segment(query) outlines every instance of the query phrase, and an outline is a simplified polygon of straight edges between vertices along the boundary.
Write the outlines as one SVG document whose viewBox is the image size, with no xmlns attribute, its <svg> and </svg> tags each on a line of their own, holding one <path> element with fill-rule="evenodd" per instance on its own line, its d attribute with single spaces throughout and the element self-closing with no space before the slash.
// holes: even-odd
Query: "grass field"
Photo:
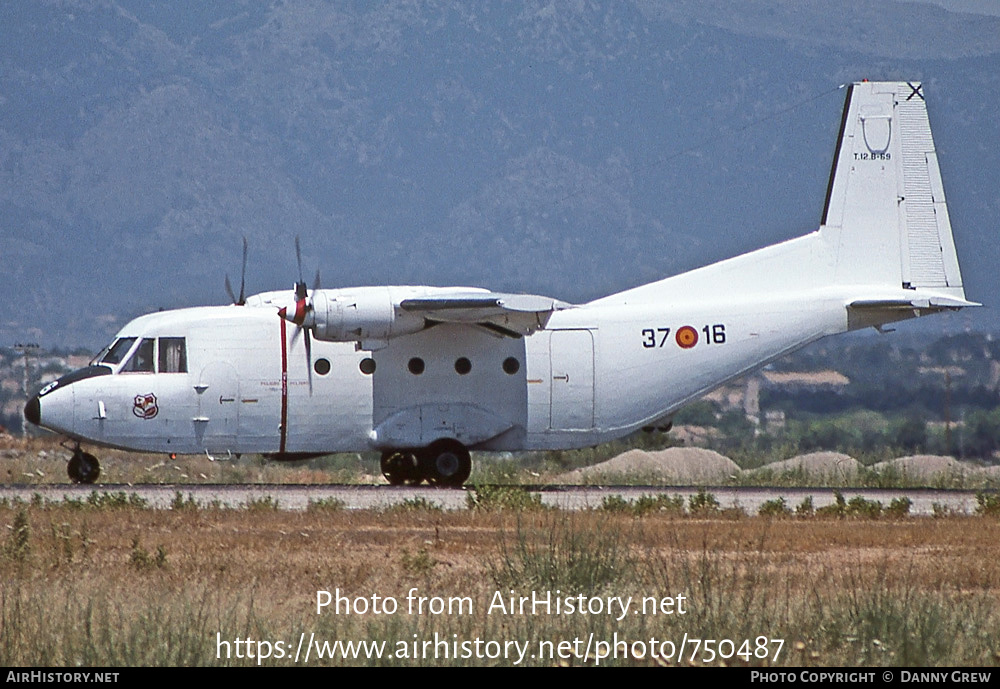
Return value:
<svg viewBox="0 0 1000 689">
<path fill-rule="evenodd" d="M 261 664 L 290 665 L 301 641 L 314 641 L 308 665 L 414 665 L 695 664 L 829 666 L 1000 665 L 1000 519 L 985 515 L 932 518 L 772 518 L 708 512 L 699 516 L 668 510 L 637 514 L 620 510 L 565 512 L 539 509 L 529 501 L 486 501 L 465 511 L 441 512 L 416 501 L 385 511 L 346 511 L 331 503 L 302 512 L 276 510 L 264 500 L 241 510 L 198 509 L 179 499 L 173 510 L 151 510 L 127 499 L 104 499 L 80 504 L 0 506 L 3 544 L 0 559 L 0 665 L 226 665 Z M 533 594 L 602 605 L 595 614 L 500 610 L 495 603 Z M 323 641 L 386 641 L 381 657 L 319 658 Z M 317 609 L 317 591 L 338 591 L 351 601 L 352 610 Z M 626 615 L 607 600 L 633 596 Z M 372 609 L 395 602 L 395 613 Z M 424 605 L 421 614 L 410 614 L 410 603 Z M 642 599 L 657 610 L 638 608 Z"/>
</svg>

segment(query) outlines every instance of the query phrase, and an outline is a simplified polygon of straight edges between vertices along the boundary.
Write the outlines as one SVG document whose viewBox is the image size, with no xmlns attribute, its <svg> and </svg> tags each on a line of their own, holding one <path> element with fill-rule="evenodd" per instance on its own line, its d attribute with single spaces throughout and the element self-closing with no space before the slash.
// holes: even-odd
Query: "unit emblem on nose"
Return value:
<svg viewBox="0 0 1000 689">
<path fill-rule="evenodd" d="M 153 419 L 158 413 L 157 399 L 153 393 L 142 395 L 137 395 L 134 399 L 133 414 L 139 418 L 144 419 Z"/>
</svg>

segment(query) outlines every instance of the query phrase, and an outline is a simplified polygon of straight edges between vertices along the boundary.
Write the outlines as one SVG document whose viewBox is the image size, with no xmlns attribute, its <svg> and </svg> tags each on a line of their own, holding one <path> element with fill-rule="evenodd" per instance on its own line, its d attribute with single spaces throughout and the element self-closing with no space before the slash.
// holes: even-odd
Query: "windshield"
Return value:
<svg viewBox="0 0 1000 689">
<path fill-rule="evenodd" d="M 101 363 L 116 365 L 120 363 L 130 350 L 136 339 L 133 336 L 129 338 L 120 338 L 107 348 L 103 356 L 99 355 Z"/>
<path fill-rule="evenodd" d="M 154 369 L 153 359 L 154 349 L 154 339 L 143 339 L 131 357 L 119 371 L 123 373 L 134 373 L 139 372 L 148 373 L 152 373 Z"/>
<path fill-rule="evenodd" d="M 114 343 L 114 340 L 113 342 L 104 347 L 100 352 L 91 359 L 88 366 L 93 366 L 99 364 L 104 356 L 108 353 Z"/>
</svg>

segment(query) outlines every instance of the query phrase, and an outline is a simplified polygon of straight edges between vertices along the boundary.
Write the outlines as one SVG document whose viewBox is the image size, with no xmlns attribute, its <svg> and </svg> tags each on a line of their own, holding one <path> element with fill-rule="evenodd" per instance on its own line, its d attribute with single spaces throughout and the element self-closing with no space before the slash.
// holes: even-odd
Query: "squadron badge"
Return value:
<svg viewBox="0 0 1000 689">
<path fill-rule="evenodd" d="M 133 414 L 139 418 L 144 419 L 153 419 L 158 413 L 157 399 L 153 393 L 142 395 L 137 395 L 134 399 Z"/>
</svg>

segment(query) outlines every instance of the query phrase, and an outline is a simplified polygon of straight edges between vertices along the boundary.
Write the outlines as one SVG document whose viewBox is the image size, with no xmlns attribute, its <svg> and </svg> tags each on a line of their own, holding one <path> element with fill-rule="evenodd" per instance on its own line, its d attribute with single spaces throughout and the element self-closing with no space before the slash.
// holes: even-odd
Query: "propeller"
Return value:
<svg viewBox="0 0 1000 689">
<path fill-rule="evenodd" d="M 300 242 L 300 237 L 296 236 L 295 245 L 298 273 L 298 280 L 294 286 L 295 304 L 292 312 L 286 307 L 279 309 L 279 316 L 289 321 L 297 326 L 297 330 L 293 335 L 291 341 L 293 345 L 301 332 L 303 332 L 310 394 L 313 390 L 312 373 L 311 339 L 310 330 L 314 323 L 307 323 L 308 316 L 314 311 L 313 302 L 302 276 L 302 264 Z M 320 275 L 317 269 L 313 291 L 320 289 Z"/>
<path fill-rule="evenodd" d="M 233 304 L 242 306 L 246 304 L 245 291 L 245 277 L 247 264 L 248 248 L 248 243 L 245 235 L 243 238 L 243 248 L 240 291 L 239 298 L 236 297 L 231 286 L 228 274 L 225 277 L 225 287 L 228 295 Z"/>
</svg>

